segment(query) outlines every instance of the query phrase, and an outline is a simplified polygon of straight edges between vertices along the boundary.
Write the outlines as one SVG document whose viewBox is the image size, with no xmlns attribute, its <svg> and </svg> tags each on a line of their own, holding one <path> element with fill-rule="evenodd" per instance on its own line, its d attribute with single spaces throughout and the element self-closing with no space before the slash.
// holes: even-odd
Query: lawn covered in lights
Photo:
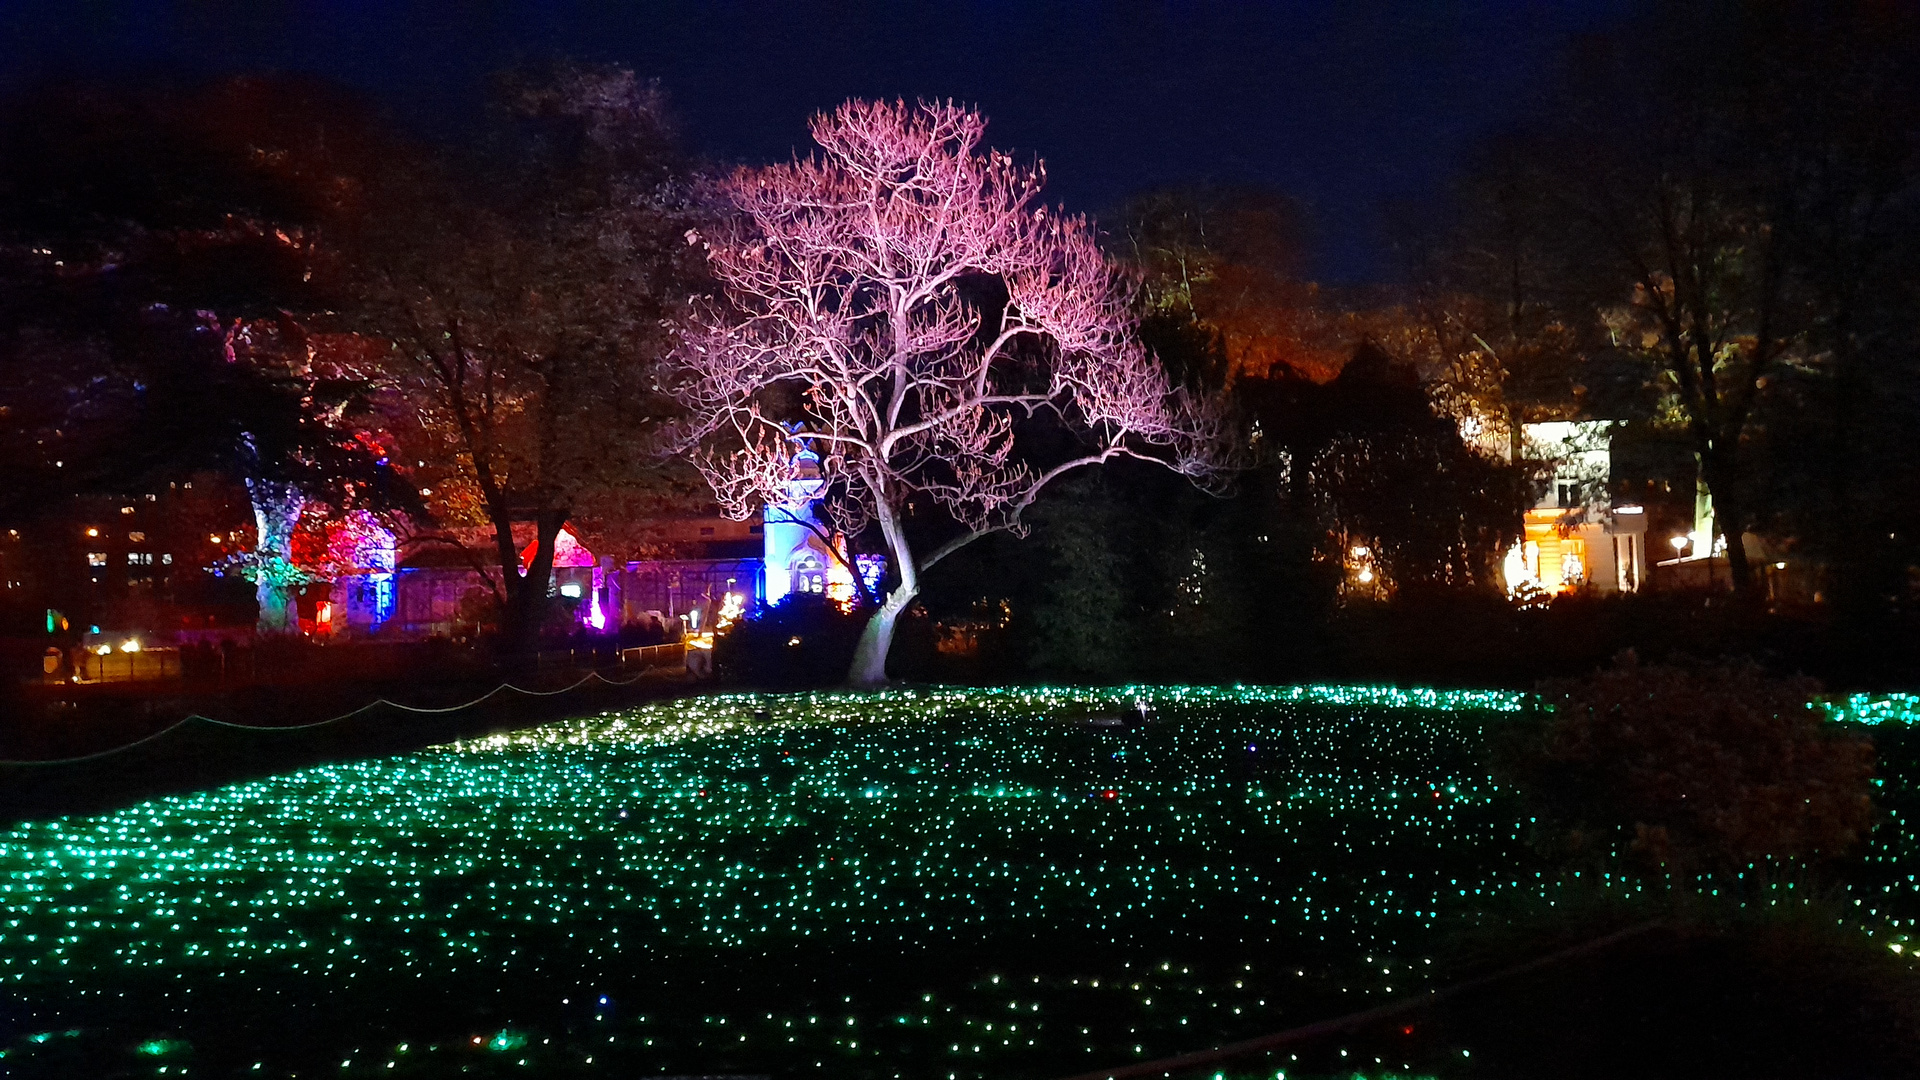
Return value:
<svg viewBox="0 0 1920 1080">
<path fill-rule="evenodd" d="M 1376 1005 L 1451 978 L 1431 962 L 1436 931 L 1461 910 L 1543 887 L 1512 809 L 1486 778 L 1480 737 L 1521 704 L 1515 695 L 1299 687 L 1291 690 L 935 691 L 688 699 L 380 760 L 317 768 L 100 816 L 25 824 L 0 833 L 0 1067 L 17 1075 L 369 1075 L 1049 1077 L 1194 1049 Z M 1913 906 L 1909 859 L 1887 848 L 1876 857 L 1876 905 Z M 1096 728 L 1086 720 L 1138 696 L 1155 705 L 1145 729 Z"/>
</svg>

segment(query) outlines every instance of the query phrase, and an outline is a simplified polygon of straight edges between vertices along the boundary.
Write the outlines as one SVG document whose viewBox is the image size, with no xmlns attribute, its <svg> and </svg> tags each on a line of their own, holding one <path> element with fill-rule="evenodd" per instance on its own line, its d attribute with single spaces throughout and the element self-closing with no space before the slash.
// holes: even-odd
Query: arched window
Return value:
<svg viewBox="0 0 1920 1080">
<path fill-rule="evenodd" d="M 792 559 L 789 569 L 792 592 L 819 595 L 824 593 L 826 586 L 825 569 L 819 557 L 811 551 L 803 551 Z"/>
</svg>

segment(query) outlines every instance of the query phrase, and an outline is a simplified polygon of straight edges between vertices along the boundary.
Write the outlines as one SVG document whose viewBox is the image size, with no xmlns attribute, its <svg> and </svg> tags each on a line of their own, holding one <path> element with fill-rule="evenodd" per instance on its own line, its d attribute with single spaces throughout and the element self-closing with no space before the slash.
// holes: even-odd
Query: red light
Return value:
<svg viewBox="0 0 1920 1080">
<path fill-rule="evenodd" d="M 1113 789 L 1108 789 L 1102 792 L 1102 797 L 1110 800 L 1117 798 L 1117 791 Z"/>
<path fill-rule="evenodd" d="M 1401 1033 L 1404 1035 L 1411 1035 L 1414 1031 L 1414 1027 L 1411 1025 L 1402 1026 Z"/>
</svg>

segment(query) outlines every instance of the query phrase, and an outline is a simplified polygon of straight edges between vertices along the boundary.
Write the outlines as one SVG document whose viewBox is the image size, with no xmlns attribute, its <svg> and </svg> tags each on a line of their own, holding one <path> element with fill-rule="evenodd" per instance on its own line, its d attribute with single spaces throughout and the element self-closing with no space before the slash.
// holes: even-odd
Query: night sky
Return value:
<svg viewBox="0 0 1920 1080">
<path fill-rule="evenodd" d="M 1626 0 L 1490 1 L 1418 4 L 1357 0 L 1277 4 L 968 2 L 811 4 L 790 2 L 632 3 L 298 3 L 288 0 L 188 3 L 16 0 L 0 4 L 0 86 L 52 75 L 174 74 L 188 77 L 263 70 L 314 72 L 359 88 L 424 133 L 454 132 L 480 112 L 484 76 L 517 61 L 561 56 L 623 64 L 664 80 L 695 149 L 725 160 L 759 161 L 786 156 L 805 141 L 805 116 L 849 96 L 949 96 L 977 104 L 990 116 L 993 144 L 1046 158 L 1052 199 L 1098 213 L 1146 186 L 1193 180 L 1256 183 L 1288 192 L 1308 206 L 1316 235 L 1315 273 L 1328 280 L 1374 280 L 1393 273 L 1380 228 L 1382 205 L 1433 193 L 1477 136 L 1502 122 L 1535 95 L 1568 37 L 1621 13 Z"/>
</svg>

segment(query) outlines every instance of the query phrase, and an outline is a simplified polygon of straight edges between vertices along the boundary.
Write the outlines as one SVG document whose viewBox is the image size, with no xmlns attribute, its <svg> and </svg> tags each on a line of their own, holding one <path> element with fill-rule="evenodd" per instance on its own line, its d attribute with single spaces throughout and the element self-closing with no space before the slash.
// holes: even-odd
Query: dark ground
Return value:
<svg viewBox="0 0 1920 1080">
<path fill-rule="evenodd" d="M 416 708 L 447 708 L 475 700 L 509 680 L 516 686 L 545 694 L 594 675 L 593 669 L 569 668 L 522 673 L 464 672 L 453 677 L 329 684 L 257 685 L 223 691 L 155 693 L 131 686 L 103 686 L 99 695 L 32 694 L 0 719 L 0 826 L 29 818 L 101 812 L 157 796 L 198 790 L 323 763 L 395 755 L 435 744 L 695 692 L 698 687 L 678 668 L 648 670 L 611 667 L 572 691 L 543 697 L 503 690 L 473 707 L 440 713 L 417 713 L 383 704 L 356 711 L 383 698 Z"/>
</svg>

